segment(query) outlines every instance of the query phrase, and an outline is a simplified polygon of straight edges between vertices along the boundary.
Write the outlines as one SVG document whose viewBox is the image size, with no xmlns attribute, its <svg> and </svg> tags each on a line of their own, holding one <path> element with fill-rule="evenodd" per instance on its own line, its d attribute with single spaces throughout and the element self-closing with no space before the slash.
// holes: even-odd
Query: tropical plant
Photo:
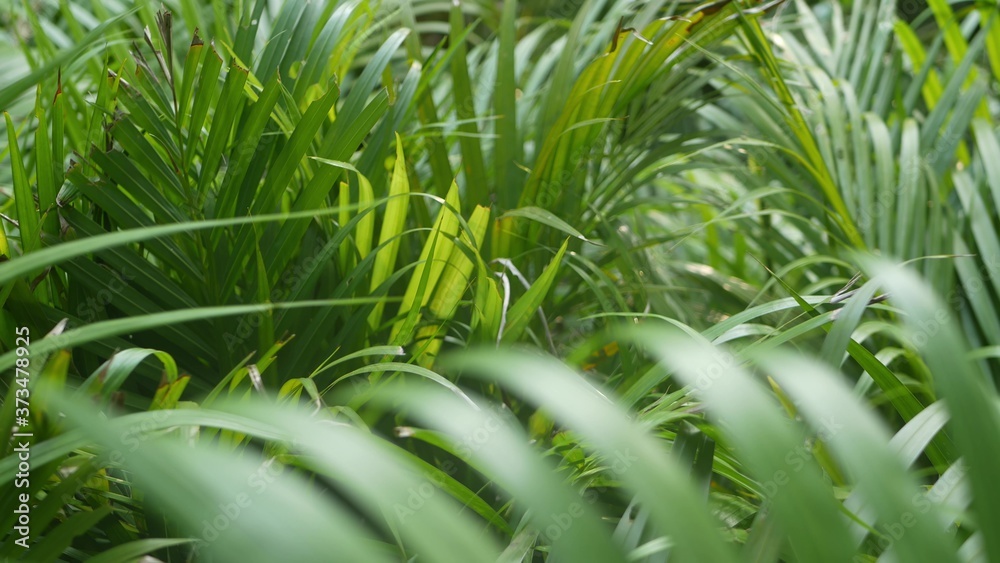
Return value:
<svg viewBox="0 0 1000 563">
<path fill-rule="evenodd" d="M 1000 456 L 995 366 L 1000 340 L 1000 244 L 996 237 L 1000 151 L 996 128 L 1000 33 L 996 7 L 876 2 L 723 0 L 701 4 L 614 0 L 516 1 L 169 2 L 165 5 L 66 2 L 6 6 L 2 43 L 14 81 L 0 90 L 6 133 L 0 143 L 1 367 L 6 374 L 0 425 L 15 429 L 0 451 L 1 560 L 35 561 L 650 561 L 1000 561 L 1000 489 L 992 484 Z"/>
</svg>

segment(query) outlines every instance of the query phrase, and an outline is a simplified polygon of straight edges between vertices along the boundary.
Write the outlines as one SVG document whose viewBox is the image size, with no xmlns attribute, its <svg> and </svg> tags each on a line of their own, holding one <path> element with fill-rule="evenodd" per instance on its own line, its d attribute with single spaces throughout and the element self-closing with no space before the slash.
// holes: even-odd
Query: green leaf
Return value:
<svg viewBox="0 0 1000 563">
<path fill-rule="evenodd" d="M 487 204 L 488 182 L 482 148 L 475 136 L 480 132 L 475 113 L 475 93 L 472 88 L 467 61 L 466 36 L 464 17 L 460 4 L 453 2 L 450 12 L 450 38 L 454 43 L 454 52 L 451 56 L 451 70 L 456 116 L 460 120 L 457 130 L 464 134 L 457 137 L 461 148 L 463 168 L 469 195 L 465 198 L 466 206 Z M 513 110 L 512 105 L 507 110 Z"/>
<path fill-rule="evenodd" d="M 11 163 L 11 172 L 13 177 L 14 203 L 16 208 L 22 249 L 24 254 L 31 252 L 40 246 L 39 214 L 35 204 L 34 193 L 30 184 L 18 144 L 16 130 L 9 114 L 4 112 L 6 124 Z"/>
<path fill-rule="evenodd" d="M 5 111 L 26 90 L 52 76 L 56 72 L 93 48 L 95 44 L 108 39 L 108 30 L 113 27 L 121 20 L 135 13 L 139 8 L 134 8 L 120 14 L 107 19 L 95 27 L 80 41 L 74 43 L 72 48 L 60 51 L 56 56 L 49 60 L 42 66 L 27 75 L 17 79 L 0 89 L 0 109 Z"/>
<path fill-rule="evenodd" d="M 394 326 L 390 341 L 404 343 L 409 342 L 412 332 L 420 317 L 420 310 L 427 305 L 433 295 L 455 245 L 452 238 L 458 234 L 460 218 L 456 214 L 461 207 L 457 183 L 453 183 L 440 210 L 427 240 L 422 249 L 418 264 L 414 270 L 397 314 L 401 318 Z"/>
<path fill-rule="evenodd" d="M 186 544 L 194 542 L 194 539 L 184 538 L 172 539 L 150 538 L 133 541 L 113 547 L 89 559 L 96 563 L 128 563 L 134 561 L 144 555 L 167 548 Z"/>
<path fill-rule="evenodd" d="M 454 317 L 462 297 L 467 290 L 472 272 L 489 223 L 490 209 L 482 206 L 477 206 L 468 222 L 469 230 L 463 230 L 460 235 L 460 242 L 453 242 L 450 246 L 451 250 L 441 272 L 435 292 L 427 307 L 429 315 L 433 322 L 420 329 L 417 334 L 417 341 L 427 341 L 417 355 L 421 364 L 426 367 L 432 365 L 443 342 L 443 331 L 446 327 L 446 323 Z"/>
<path fill-rule="evenodd" d="M 406 223 L 410 189 L 401 137 L 396 133 L 396 159 L 388 193 L 389 200 L 386 207 L 379 236 L 379 244 L 382 248 L 377 254 L 373 268 L 370 288 L 372 293 L 387 280 L 395 268 L 400 243 L 398 239 Z M 374 331 L 381 325 L 384 302 L 376 304 L 369 318 L 369 323 Z"/>
<path fill-rule="evenodd" d="M 543 272 L 535 281 L 524 295 L 517 300 L 507 313 L 507 324 L 501 328 L 502 332 L 501 339 L 506 342 L 514 341 L 519 338 L 541 306 L 554 283 L 564 255 L 568 247 L 568 239 L 563 244 Z"/>
<path fill-rule="evenodd" d="M 70 517 L 44 536 L 37 544 L 32 545 L 29 551 L 31 560 L 40 563 L 45 563 L 59 561 L 64 550 L 68 548 L 76 537 L 86 533 L 112 512 L 112 508 L 109 504 L 93 510 L 88 510 L 79 512 Z"/>
<path fill-rule="evenodd" d="M 954 441 L 965 460 L 975 500 L 973 511 L 980 530 L 988 530 L 1000 526 L 1000 489 L 993 486 L 994 477 L 992 468 L 1000 464 L 1000 452 L 993 448 L 983 448 L 980 444 L 1000 439 L 1000 416 L 986 387 L 984 376 L 976 365 L 966 359 L 967 344 L 944 303 L 911 273 L 899 267 L 869 260 L 868 265 L 892 291 L 893 297 L 911 314 L 905 318 L 910 337 L 921 351 L 932 373 L 938 374 L 933 381 L 943 399 L 947 401 Z M 1000 557 L 1000 538 L 986 534 L 984 538 L 988 557 Z"/>
<path fill-rule="evenodd" d="M 553 228 L 583 241 L 598 244 L 588 239 L 576 229 L 549 211 L 538 207 L 530 206 L 515 209 L 506 212 L 499 218 L 518 217 L 528 219 Z"/>
</svg>

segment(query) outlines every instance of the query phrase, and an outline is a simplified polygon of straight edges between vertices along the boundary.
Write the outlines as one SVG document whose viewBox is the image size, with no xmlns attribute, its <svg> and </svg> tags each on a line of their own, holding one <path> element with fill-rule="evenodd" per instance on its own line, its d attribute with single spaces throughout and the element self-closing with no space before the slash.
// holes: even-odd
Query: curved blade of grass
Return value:
<svg viewBox="0 0 1000 563">
<path fill-rule="evenodd" d="M 705 403 L 710 412 L 727 421 L 720 429 L 734 447 L 739 448 L 743 461 L 762 483 L 760 490 L 771 506 L 771 514 L 785 534 L 796 556 L 811 561 L 843 561 L 851 558 L 850 538 L 829 484 L 823 480 L 811 455 L 803 449 L 804 437 L 800 430 L 788 424 L 767 392 L 740 367 L 732 354 L 715 348 L 706 341 L 681 335 L 679 331 L 648 327 L 643 332 L 634 331 L 630 336 L 640 342 L 675 371 L 676 375 Z M 799 507 L 806 501 L 811 508 L 808 516 L 803 515 Z"/>
<path fill-rule="evenodd" d="M 0 284 L 5 284 L 19 277 L 69 259 L 135 242 L 139 242 L 169 235 L 203 229 L 273 221 L 287 221 L 299 219 L 310 219 L 320 216 L 337 214 L 341 209 L 332 208 L 291 213 L 201 221 L 196 221 L 159 226 L 153 226 L 113 232 L 59 244 L 42 249 L 29 255 L 3 262 L 0 266 Z"/>
<path fill-rule="evenodd" d="M 916 480 L 905 471 L 900 459 L 888 448 L 889 437 L 886 429 L 868 409 L 857 403 L 850 389 L 839 380 L 840 376 L 827 367 L 788 353 L 774 352 L 758 360 L 774 376 L 819 434 L 823 442 L 857 481 L 856 485 L 883 524 L 890 527 L 906 518 L 906 533 L 891 543 L 900 560 L 919 560 L 923 558 L 945 562 L 958 562 L 957 557 L 938 521 L 938 514 L 934 510 L 917 514 L 911 500 L 918 490 Z"/>
<path fill-rule="evenodd" d="M 197 540 L 189 538 L 170 539 L 166 538 L 151 538 L 133 541 L 113 547 L 87 560 L 97 563 L 129 563 L 153 552 L 170 547 L 187 544 Z"/>
<path fill-rule="evenodd" d="M 547 411 L 554 419 L 581 435 L 608 460 L 615 460 L 624 455 L 630 460 L 616 477 L 651 511 L 653 520 L 675 543 L 673 555 L 681 561 L 736 561 L 732 549 L 721 541 L 714 522 L 707 515 L 703 501 L 697 494 L 686 469 L 665 455 L 660 445 L 644 432 L 638 432 L 622 412 L 601 393 L 560 362 L 549 358 L 529 355 L 523 352 L 512 353 L 479 350 L 451 357 L 446 365 L 495 380 Z M 665 498 L 673 499 L 669 504 L 661 502 Z"/>
<path fill-rule="evenodd" d="M 967 346 L 945 305 L 922 283 L 910 272 L 885 263 L 868 260 L 869 267 L 877 273 L 910 315 L 905 320 L 910 334 L 921 350 L 932 373 L 937 374 L 933 382 L 948 403 L 955 444 L 966 460 L 974 497 L 973 508 L 977 523 L 981 530 L 1000 529 L 1000 489 L 994 486 L 994 468 L 1000 466 L 1000 450 L 982 447 L 981 443 L 1000 443 L 1000 416 L 984 383 L 984 376 L 974 364 L 966 359 Z M 1000 558 L 1000 536 L 984 534 L 986 550 L 990 558 Z"/>
</svg>

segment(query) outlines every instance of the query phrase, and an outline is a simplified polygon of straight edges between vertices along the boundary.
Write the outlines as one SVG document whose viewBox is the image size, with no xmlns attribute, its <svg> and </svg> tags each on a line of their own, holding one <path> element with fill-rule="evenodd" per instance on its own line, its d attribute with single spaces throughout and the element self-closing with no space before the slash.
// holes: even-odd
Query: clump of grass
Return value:
<svg viewBox="0 0 1000 563">
<path fill-rule="evenodd" d="M 31 428 L 31 479 L 17 482 L 19 441 L 0 447 L 2 559 L 38 561 L 271 561 L 282 558 L 361 561 L 687 561 L 1000 560 L 1000 489 L 992 485 L 1000 427 L 995 402 L 997 272 L 995 82 L 999 77 L 993 7 L 957 11 L 935 0 L 924 17 L 898 17 L 893 2 L 805 5 L 742 1 L 671 5 L 604 0 L 554 5 L 506 2 L 258 2 L 235 4 L 184 2 L 163 7 L 62 3 L 10 10 L 22 73 L 0 92 L 6 134 L 0 142 L 1 367 L 31 367 L 5 387 L 0 424 Z M 29 548 L 14 542 L 22 493 L 32 510 Z M 911 26 L 933 19 L 940 31 L 933 38 Z M 31 396 L 29 422 L 16 410 Z"/>
</svg>

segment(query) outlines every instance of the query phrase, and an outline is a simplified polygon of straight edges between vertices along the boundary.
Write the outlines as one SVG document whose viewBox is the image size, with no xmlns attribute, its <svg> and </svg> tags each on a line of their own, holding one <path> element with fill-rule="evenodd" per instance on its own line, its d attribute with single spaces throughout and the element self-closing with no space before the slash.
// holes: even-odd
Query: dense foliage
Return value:
<svg viewBox="0 0 1000 563">
<path fill-rule="evenodd" d="M 4 373 L 0 425 L 16 434 L 0 445 L 0 561 L 53 561 L 605 561 L 682 562 L 1000 561 L 1000 401 L 1000 236 L 1000 10 L 995 4 L 869 0 L 722 0 L 701 4 L 655 0 L 292 0 L 139 2 L 27 0 L 0 4 L 0 100 L 6 134 L 0 137 L 0 368 Z"/>
</svg>

